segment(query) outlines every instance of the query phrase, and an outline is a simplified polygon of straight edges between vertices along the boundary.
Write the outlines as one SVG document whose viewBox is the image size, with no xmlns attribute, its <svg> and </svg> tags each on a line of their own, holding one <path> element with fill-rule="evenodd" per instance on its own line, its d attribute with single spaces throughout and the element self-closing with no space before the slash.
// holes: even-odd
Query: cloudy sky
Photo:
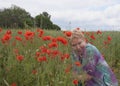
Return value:
<svg viewBox="0 0 120 86">
<path fill-rule="evenodd" d="M 39 14 L 45 11 L 49 13 L 48 14 L 52 15 L 51 16 L 51 21 L 55 24 L 59 25 L 62 29 L 70 29 L 79 27 L 85 30 L 99 30 L 97 29 L 104 30 L 119 30 L 120 32 L 120 0 L 0 0 L 0 9 L 11 7 L 11 5 L 15 5 L 20 7 L 24 9 L 31 14 L 32 17 L 34 17 Z"/>
</svg>

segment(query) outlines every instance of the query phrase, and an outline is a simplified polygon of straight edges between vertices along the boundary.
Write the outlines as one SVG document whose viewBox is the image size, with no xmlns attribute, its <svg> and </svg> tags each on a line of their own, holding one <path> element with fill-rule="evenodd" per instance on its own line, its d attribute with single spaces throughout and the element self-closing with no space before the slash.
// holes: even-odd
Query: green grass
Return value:
<svg viewBox="0 0 120 86">
<path fill-rule="evenodd" d="M 58 42 L 58 46 L 59 47 L 50 49 L 51 50 L 58 50 L 62 53 L 60 54 L 52 57 L 51 56 L 50 54 L 41 53 L 40 56 L 45 56 L 47 57 L 47 61 L 43 62 L 38 62 L 36 58 L 35 54 L 37 51 L 40 52 L 40 47 L 43 46 L 47 47 L 48 49 L 48 44 L 51 43 L 51 40 L 47 41 L 43 41 L 41 37 L 38 37 L 38 33 L 39 34 L 36 29 L 31 29 L 31 31 L 35 33 L 35 35 L 32 40 L 26 40 L 24 36 L 24 34 L 26 30 L 20 30 L 24 33 L 22 35 L 18 35 L 17 32 L 19 30 L 12 29 L 11 39 L 5 44 L 3 44 L 0 40 L 0 78 L 1 76 L 0 82 L 0 86 L 7 86 L 7 84 L 12 85 L 10 84 L 15 83 L 19 86 L 47 86 L 48 84 L 51 86 L 71 86 L 72 83 L 71 78 L 71 71 L 68 73 L 67 74 L 64 72 L 66 68 L 70 65 L 71 60 L 69 59 L 65 59 L 63 62 L 61 59 L 61 54 L 66 54 L 70 53 L 70 49 L 69 45 L 65 45 L 60 42 Z M 112 32 L 102 32 L 102 34 L 97 35 L 95 31 L 94 34 L 95 38 L 96 36 L 96 40 L 92 40 L 90 37 L 90 35 L 85 35 L 87 39 L 95 45 L 100 51 L 104 56 L 107 62 L 114 71 L 120 83 L 120 49 L 120 39 L 119 41 L 120 32 L 114 32 L 116 31 Z M 44 30 L 44 35 L 51 36 L 55 38 L 56 37 L 60 36 L 64 36 L 62 31 Z M 13 49 L 18 49 L 19 51 L 18 55 L 22 55 L 24 56 L 24 60 L 20 62 L 16 60 L 16 55 L 13 51 L 15 50 Z M 112 39 L 109 44 L 105 45 L 104 46 L 104 41 L 106 41 L 108 36 L 110 36 Z M 1 40 L 3 36 L 6 32 L 6 30 L 2 30 L 2 32 L 0 32 L 0 38 Z M 22 41 L 16 41 L 15 36 L 20 36 L 22 39 Z M 32 74 L 32 71 L 35 70 L 38 72 L 36 74 Z M 91 35 L 94 32 L 90 32 Z"/>
</svg>

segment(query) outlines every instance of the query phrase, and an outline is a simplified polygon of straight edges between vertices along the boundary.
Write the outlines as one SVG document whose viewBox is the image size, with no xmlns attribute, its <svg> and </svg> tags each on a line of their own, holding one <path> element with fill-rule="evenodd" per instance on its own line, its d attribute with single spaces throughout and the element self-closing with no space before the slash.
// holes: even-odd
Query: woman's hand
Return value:
<svg viewBox="0 0 120 86">
<path fill-rule="evenodd" d="M 92 77 L 92 76 L 86 73 L 84 73 L 80 76 L 82 81 L 87 81 L 93 78 Z"/>
<path fill-rule="evenodd" d="M 83 74 L 79 75 L 75 73 L 73 73 L 73 77 L 80 81 L 87 81 L 93 78 L 92 77 L 91 75 L 90 77 L 90 75 L 86 73 L 81 73 Z"/>
</svg>

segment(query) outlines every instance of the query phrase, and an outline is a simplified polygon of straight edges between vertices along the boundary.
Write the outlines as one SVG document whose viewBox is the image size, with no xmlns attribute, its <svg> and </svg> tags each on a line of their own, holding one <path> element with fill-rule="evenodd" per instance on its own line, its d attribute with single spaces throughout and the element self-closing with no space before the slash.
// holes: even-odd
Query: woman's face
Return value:
<svg viewBox="0 0 120 86">
<path fill-rule="evenodd" d="M 73 51 L 78 55 L 82 54 L 83 52 L 84 47 L 85 49 L 86 44 L 85 40 L 84 40 L 80 38 L 74 38 L 73 40 L 72 38 L 71 44 Z"/>
</svg>

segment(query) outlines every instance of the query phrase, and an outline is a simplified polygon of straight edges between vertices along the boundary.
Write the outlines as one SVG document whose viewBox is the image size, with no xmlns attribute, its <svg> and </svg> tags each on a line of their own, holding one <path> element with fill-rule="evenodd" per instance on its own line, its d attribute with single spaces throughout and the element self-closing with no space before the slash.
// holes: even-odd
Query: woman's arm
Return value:
<svg viewBox="0 0 120 86">
<path fill-rule="evenodd" d="M 92 46 L 88 46 L 86 49 L 86 54 L 87 64 L 83 67 L 83 71 L 84 69 L 88 74 L 94 78 L 98 78 L 98 79 L 103 77 L 103 74 L 97 69 L 97 65 L 98 66 L 100 61 L 102 57 L 100 52 L 99 51 L 96 47 L 91 45 Z"/>
</svg>

